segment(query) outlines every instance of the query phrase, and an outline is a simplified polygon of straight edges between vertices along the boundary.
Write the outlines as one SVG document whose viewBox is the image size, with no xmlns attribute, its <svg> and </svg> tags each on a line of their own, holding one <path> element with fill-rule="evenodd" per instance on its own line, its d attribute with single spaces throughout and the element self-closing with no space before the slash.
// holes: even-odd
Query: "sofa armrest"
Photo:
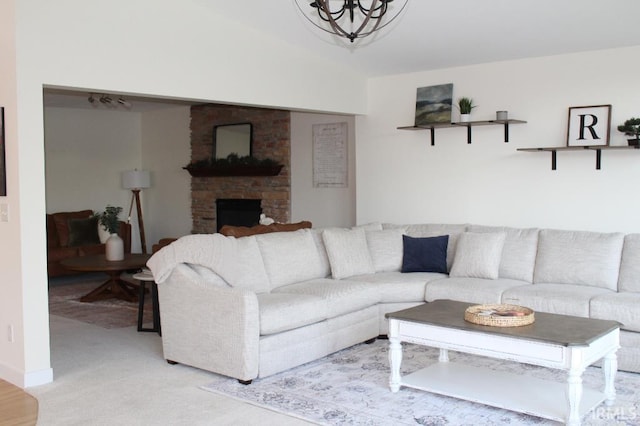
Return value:
<svg viewBox="0 0 640 426">
<path fill-rule="evenodd" d="M 177 362 L 243 380 L 251 380 L 257 377 L 259 361 L 259 309 L 256 294 L 250 291 L 230 287 L 223 283 L 206 278 L 207 274 L 200 274 L 187 264 L 180 264 L 173 271 L 167 280 L 158 285 L 159 300 L 161 308 L 161 318 L 163 350 L 165 359 Z"/>
</svg>

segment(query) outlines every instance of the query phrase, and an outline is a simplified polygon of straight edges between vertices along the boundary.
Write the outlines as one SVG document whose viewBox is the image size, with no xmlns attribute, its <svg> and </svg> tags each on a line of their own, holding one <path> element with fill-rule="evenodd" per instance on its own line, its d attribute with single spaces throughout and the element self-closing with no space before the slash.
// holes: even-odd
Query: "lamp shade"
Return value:
<svg viewBox="0 0 640 426">
<path fill-rule="evenodd" d="M 149 171 L 134 169 L 136 170 L 125 171 L 122 175 L 122 184 L 123 188 L 128 189 L 144 189 L 150 187 L 150 175 Z"/>
</svg>

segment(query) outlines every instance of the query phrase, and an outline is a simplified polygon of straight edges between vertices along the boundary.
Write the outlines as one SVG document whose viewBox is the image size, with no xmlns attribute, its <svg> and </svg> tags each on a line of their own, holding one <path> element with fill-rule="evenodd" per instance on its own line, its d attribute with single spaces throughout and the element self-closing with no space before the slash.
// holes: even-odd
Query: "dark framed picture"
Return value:
<svg viewBox="0 0 640 426">
<path fill-rule="evenodd" d="M 0 107 L 0 196 L 7 196 L 6 185 L 6 175 L 5 152 L 5 140 L 4 117 L 4 107 Z"/>
<path fill-rule="evenodd" d="M 415 120 L 416 126 L 438 123 L 444 123 L 451 122 L 453 87 L 453 83 L 423 87 L 417 89 Z"/>
<path fill-rule="evenodd" d="M 568 122 L 567 146 L 608 146 L 610 138 L 611 105 L 598 105 L 594 106 L 569 107 Z"/>
</svg>

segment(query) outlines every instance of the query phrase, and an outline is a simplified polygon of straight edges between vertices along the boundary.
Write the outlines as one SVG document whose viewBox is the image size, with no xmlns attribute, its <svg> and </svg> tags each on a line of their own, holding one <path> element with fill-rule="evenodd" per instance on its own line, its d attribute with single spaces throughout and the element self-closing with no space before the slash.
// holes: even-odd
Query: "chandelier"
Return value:
<svg viewBox="0 0 640 426">
<path fill-rule="evenodd" d="M 355 39 L 365 37 L 384 27 L 394 20 L 406 6 L 409 0 L 405 0 L 394 15 L 383 19 L 389 10 L 389 4 L 394 0 L 316 0 L 309 3 L 310 7 L 315 9 L 318 17 L 323 21 L 327 23 L 329 28 L 320 25 L 305 12 L 300 5 L 299 0 L 295 0 L 296 4 L 304 16 L 314 25 L 322 30 L 335 35 L 349 39 L 353 43 Z M 345 29 L 347 25 L 349 29 Z"/>
</svg>

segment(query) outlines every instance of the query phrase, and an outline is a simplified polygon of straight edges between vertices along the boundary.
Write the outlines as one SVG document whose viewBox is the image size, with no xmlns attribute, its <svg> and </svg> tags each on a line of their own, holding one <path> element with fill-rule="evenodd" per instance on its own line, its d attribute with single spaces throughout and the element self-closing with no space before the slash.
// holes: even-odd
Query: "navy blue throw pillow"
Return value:
<svg viewBox="0 0 640 426">
<path fill-rule="evenodd" d="M 416 238 L 403 235 L 403 251 L 402 272 L 430 272 L 447 273 L 447 259 L 448 235 L 434 237 Z"/>
</svg>

